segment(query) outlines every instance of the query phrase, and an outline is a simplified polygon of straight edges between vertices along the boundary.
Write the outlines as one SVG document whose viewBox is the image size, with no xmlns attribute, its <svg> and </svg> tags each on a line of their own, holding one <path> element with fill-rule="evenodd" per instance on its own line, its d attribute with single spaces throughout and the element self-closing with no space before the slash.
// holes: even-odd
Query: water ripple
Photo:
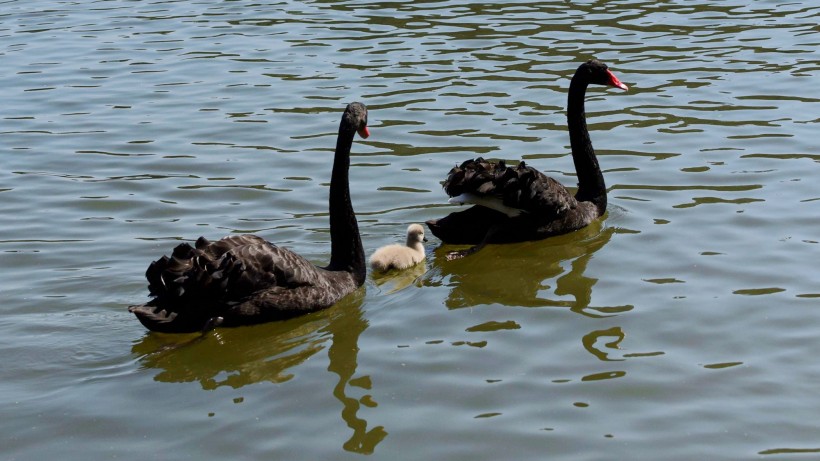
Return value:
<svg viewBox="0 0 820 461">
<path fill-rule="evenodd" d="M 818 212 L 816 130 L 820 100 L 810 92 L 820 72 L 817 23 L 820 7 L 806 2 L 740 1 L 574 1 L 467 3 L 452 0 L 224 2 L 32 2 L 5 0 L 0 9 L 2 184 L 0 251 L 5 312 L 0 321 L 0 351 L 8 360 L 0 375 L 5 423 L 0 440 L 7 458 L 40 459 L 82 451 L 84 459 L 133 458 L 148 441 L 174 460 L 185 456 L 283 458 L 297 450 L 313 459 L 338 459 L 341 451 L 395 458 L 454 459 L 478 451 L 492 459 L 542 458 L 546 442 L 554 459 L 595 459 L 601 452 L 618 459 L 699 459 L 705 445 L 714 460 L 813 453 L 817 430 L 816 363 Z M 526 161 L 571 186 L 577 182 L 566 136 L 566 88 L 578 62 L 602 58 L 631 89 L 627 93 L 590 87 L 586 105 L 588 124 L 611 195 L 608 215 L 594 227 L 549 241 L 487 248 L 469 260 L 448 262 L 435 239 L 428 243 L 427 264 L 413 272 L 369 280 L 357 298 L 327 312 L 286 324 L 180 339 L 145 334 L 123 307 L 146 299 L 144 269 L 178 242 L 250 230 L 320 262 L 328 257 L 327 187 L 339 113 L 352 99 L 367 103 L 372 137 L 355 142 L 350 174 L 352 196 L 367 252 L 401 239 L 407 225 L 452 212 L 440 185 L 450 167 L 476 155 Z"/>
</svg>

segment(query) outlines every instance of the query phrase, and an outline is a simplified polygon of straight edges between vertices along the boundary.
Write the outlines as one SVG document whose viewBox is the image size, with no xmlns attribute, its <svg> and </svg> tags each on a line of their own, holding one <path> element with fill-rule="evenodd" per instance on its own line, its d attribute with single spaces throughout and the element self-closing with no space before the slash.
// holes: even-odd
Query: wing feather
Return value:
<svg viewBox="0 0 820 461">
<path fill-rule="evenodd" d="M 464 162 L 450 171 L 444 183 L 444 189 L 449 196 L 454 197 L 464 194 L 472 194 L 500 199 L 505 206 L 548 217 L 559 217 L 578 205 L 576 199 L 563 185 L 522 161 L 514 168 L 508 167 L 504 161 L 492 162 L 479 157 Z"/>
<path fill-rule="evenodd" d="M 289 293 L 296 288 L 326 290 L 331 287 L 327 280 L 327 272 L 290 250 L 273 245 L 260 237 L 252 235 L 234 235 L 212 242 L 204 238 L 198 239 L 193 247 L 186 242 L 175 247 L 170 257 L 164 256 L 150 264 L 146 272 L 150 294 L 154 299 L 143 306 L 131 306 L 132 310 L 148 328 L 162 331 L 165 324 L 169 331 L 198 330 L 213 317 L 231 314 L 232 306 L 246 304 L 254 298 L 263 298 L 265 309 L 285 311 L 303 308 L 302 304 L 309 304 L 310 300 L 294 301 L 295 292 Z M 260 305 L 259 299 L 253 302 Z"/>
</svg>

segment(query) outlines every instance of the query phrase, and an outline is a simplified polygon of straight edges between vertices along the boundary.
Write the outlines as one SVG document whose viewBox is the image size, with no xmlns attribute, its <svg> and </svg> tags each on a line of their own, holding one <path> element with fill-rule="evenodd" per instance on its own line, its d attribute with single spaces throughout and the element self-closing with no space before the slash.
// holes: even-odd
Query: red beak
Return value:
<svg viewBox="0 0 820 461">
<path fill-rule="evenodd" d="M 611 71 L 607 70 L 608 75 L 610 79 L 608 83 L 609 85 L 628 91 L 628 86 L 622 83 Z"/>
<path fill-rule="evenodd" d="M 363 126 L 365 127 L 359 129 L 358 132 L 359 136 L 363 139 L 365 139 L 369 137 L 371 135 L 367 126 Z"/>
</svg>

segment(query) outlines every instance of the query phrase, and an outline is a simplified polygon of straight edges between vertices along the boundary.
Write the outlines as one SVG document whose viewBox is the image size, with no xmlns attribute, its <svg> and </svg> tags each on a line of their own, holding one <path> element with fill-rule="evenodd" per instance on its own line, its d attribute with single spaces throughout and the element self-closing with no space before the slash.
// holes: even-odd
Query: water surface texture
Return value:
<svg viewBox="0 0 820 461">
<path fill-rule="evenodd" d="M 820 456 L 820 244 L 817 134 L 820 120 L 820 7 L 814 3 L 765 0 L 473 2 L 447 1 L 103 1 L 77 2 L 0 0 L 0 293 L 3 299 L 0 318 L 0 458 L 7 460 L 363 459 L 418 460 L 533 459 L 661 459 L 668 460 L 809 459 Z M 384 277 L 368 276 L 366 286 L 331 309 L 284 322 L 192 335 L 149 334 L 125 308 L 148 299 L 144 268 L 179 242 L 251 231 L 324 264 L 329 258 L 327 189 L 338 120 L 347 101 L 360 100 L 370 107 L 371 138 L 354 142 L 350 188 L 367 252 L 403 239 L 407 225 L 453 212 L 439 184 L 452 166 L 474 156 L 526 161 L 571 186 L 575 182 L 565 118 L 566 92 L 576 66 L 593 56 L 606 62 L 631 91 L 593 87 L 586 96 L 588 122 L 610 192 L 607 216 L 587 229 L 544 241 L 490 247 L 463 260 L 448 262 L 438 240 L 430 238 L 426 266 Z"/>
</svg>

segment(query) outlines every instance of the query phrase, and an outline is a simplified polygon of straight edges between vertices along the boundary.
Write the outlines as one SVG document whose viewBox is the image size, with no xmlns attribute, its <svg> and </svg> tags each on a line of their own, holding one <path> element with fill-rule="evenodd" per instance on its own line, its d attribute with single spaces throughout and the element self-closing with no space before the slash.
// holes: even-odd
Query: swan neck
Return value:
<svg viewBox="0 0 820 461">
<path fill-rule="evenodd" d="M 334 159 L 330 185 L 329 200 L 329 208 L 331 243 L 331 259 L 327 270 L 351 272 L 356 280 L 360 285 L 364 282 L 366 271 L 366 263 L 362 244 L 357 222 L 350 198 L 349 181 L 350 154 L 355 134 L 355 130 L 343 121 L 340 127 Z"/>
<path fill-rule="evenodd" d="M 424 248 L 423 244 L 419 241 L 415 239 L 408 238 L 406 242 L 406 246 L 416 252 L 424 252 Z"/>
<path fill-rule="evenodd" d="M 575 198 L 580 201 L 589 201 L 595 203 L 602 214 L 606 208 L 606 188 L 603 176 L 594 151 L 586 123 L 584 100 L 588 82 L 587 78 L 579 70 L 571 80 L 568 98 L 567 116 L 572 155 L 578 179 L 578 189 Z"/>
</svg>

